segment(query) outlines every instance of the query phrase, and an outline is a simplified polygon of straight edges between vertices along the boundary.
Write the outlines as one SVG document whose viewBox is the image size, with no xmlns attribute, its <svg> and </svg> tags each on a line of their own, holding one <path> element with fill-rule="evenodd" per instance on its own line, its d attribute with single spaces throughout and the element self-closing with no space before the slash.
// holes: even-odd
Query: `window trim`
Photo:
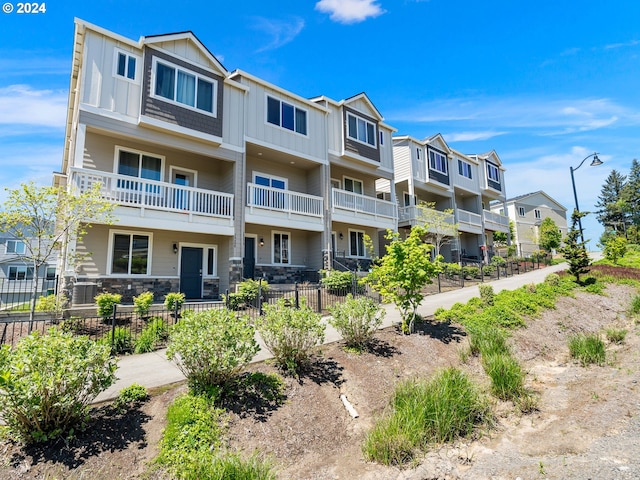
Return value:
<svg viewBox="0 0 640 480">
<path fill-rule="evenodd" d="M 141 75 L 141 64 L 142 60 L 140 56 L 116 47 L 114 48 L 113 67 L 113 71 L 112 73 L 115 78 L 134 84 L 139 84 Z M 119 55 L 125 55 L 125 75 L 121 75 L 118 73 Z M 135 60 L 134 77 L 130 78 L 126 75 L 129 71 L 129 59 L 132 58 Z"/>
<path fill-rule="evenodd" d="M 10 281 L 20 281 L 33 280 L 34 273 L 33 271 L 33 267 L 26 265 L 15 264 L 13 265 L 8 265 L 7 270 L 7 279 Z M 24 271 L 24 278 L 18 278 L 18 272 Z M 11 273 L 11 269 L 15 269 L 15 278 L 12 278 Z"/>
<path fill-rule="evenodd" d="M 129 176 L 118 173 L 120 157 L 120 152 L 122 151 L 130 153 L 138 154 L 141 161 L 142 155 L 160 159 L 161 163 L 160 168 L 160 180 L 152 180 L 140 176 L 142 165 L 140 161 L 138 168 L 139 175 L 136 177 L 131 176 L 131 178 L 137 178 L 146 181 L 155 181 L 164 182 L 165 166 L 165 156 L 149 152 L 127 147 L 116 145 L 115 150 L 114 165 L 113 170 L 114 174 L 118 175 Z"/>
<path fill-rule="evenodd" d="M 292 247 L 292 237 L 290 232 L 286 231 L 272 230 L 271 233 L 271 261 L 272 265 L 292 265 L 291 259 Z M 276 262 L 275 253 L 276 242 L 275 237 L 277 235 L 287 235 L 288 244 L 287 247 L 287 262 Z M 282 259 L 282 249 L 280 253 L 281 261 Z"/>
<path fill-rule="evenodd" d="M 460 159 L 458 159 L 458 171 L 459 175 L 468 179 L 471 180 L 473 179 L 472 172 L 472 166 L 470 163 Z M 466 172 L 464 171 L 468 171 L 468 175 L 464 173 Z"/>
<path fill-rule="evenodd" d="M 5 253 L 8 254 L 18 255 L 22 255 L 26 253 L 26 244 L 23 240 L 13 239 L 7 239 L 5 245 Z M 9 251 L 9 245 L 10 243 L 14 244 L 14 251 Z M 17 247 L 18 245 L 22 245 L 22 252 L 17 251 Z"/>
<path fill-rule="evenodd" d="M 418 204 L 418 198 L 416 194 L 411 195 L 410 192 L 404 191 L 403 192 L 403 206 L 406 207 L 413 206 L 417 206 Z M 413 205 L 411 204 L 411 200 L 413 197 Z"/>
<path fill-rule="evenodd" d="M 541 219 L 541 210 L 539 209 L 534 209 L 534 217 L 537 219 Z"/>
<path fill-rule="evenodd" d="M 518 212 L 519 216 L 524 217 L 526 214 L 525 208 L 521 206 L 518 207 Z"/>
<path fill-rule="evenodd" d="M 365 255 L 367 254 L 366 250 L 366 246 L 364 241 L 364 237 L 367 233 L 363 230 L 353 229 L 348 229 L 349 235 L 348 241 L 349 243 L 349 257 L 354 258 L 369 258 Z M 351 249 L 352 245 L 351 240 L 352 234 L 362 234 L 362 249 L 363 247 L 362 255 L 358 255 L 358 252 L 354 255 Z"/>
<path fill-rule="evenodd" d="M 54 266 L 46 266 L 45 270 L 44 279 L 47 281 L 54 281 L 57 275 L 57 268 Z M 52 275 L 48 275 L 51 270 L 53 273 Z"/>
<path fill-rule="evenodd" d="M 151 88 L 150 96 L 155 99 L 165 102 L 205 115 L 217 118 L 218 96 L 218 80 L 178 65 L 168 60 L 154 56 L 152 62 L 152 69 Z M 173 98 L 169 98 L 156 94 L 157 80 L 157 67 L 158 63 L 175 70 L 175 75 L 173 93 Z M 175 98 L 177 94 L 178 70 L 184 73 L 195 77 L 194 106 L 179 102 Z M 197 107 L 198 99 L 197 90 L 198 80 L 202 80 L 212 84 L 212 112 Z"/>
<path fill-rule="evenodd" d="M 358 142 L 371 148 L 377 149 L 379 144 L 376 133 L 376 130 L 379 130 L 377 124 L 361 116 L 355 114 L 351 112 L 346 112 L 346 137 L 351 140 Z M 368 132 L 367 124 L 372 125 L 374 130 L 373 135 L 373 144 L 368 142 L 368 134 L 364 141 L 358 138 L 358 127 L 357 120 L 361 120 L 365 122 L 365 132 Z M 356 119 L 356 137 L 354 137 L 350 134 L 349 121 L 350 116 Z"/>
<path fill-rule="evenodd" d="M 309 137 L 309 119 L 308 110 L 300 107 L 291 102 L 286 101 L 267 93 L 265 96 L 265 124 L 270 126 L 277 127 L 292 133 L 305 137 Z M 282 125 L 283 113 L 283 104 L 293 108 L 293 119 L 294 123 L 292 130 Z M 269 99 L 276 101 L 280 104 L 278 112 L 279 114 L 279 123 L 276 123 L 269 121 Z M 305 121 L 304 124 L 304 133 L 298 131 L 297 112 L 304 112 Z"/>
<path fill-rule="evenodd" d="M 501 183 L 500 181 L 500 177 L 499 168 L 495 165 L 493 163 L 487 162 L 487 179 L 497 183 Z M 495 171 L 495 179 L 492 175 L 492 171 Z"/>
<path fill-rule="evenodd" d="M 365 188 L 364 187 L 364 181 L 363 181 L 359 179 L 343 175 L 342 180 L 343 190 L 358 195 L 364 195 Z M 358 183 L 360 184 L 361 188 L 361 192 L 359 193 L 355 191 L 351 190 L 347 190 L 346 185 L 346 180 L 350 180 L 353 184 Z"/>
<path fill-rule="evenodd" d="M 448 159 L 446 155 L 440 152 L 433 149 L 428 149 L 429 157 L 429 169 L 440 173 L 444 175 L 448 175 Z M 436 155 L 443 158 L 444 171 L 438 167 L 436 160 Z"/>
<path fill-rule="evenodd" d="M 142 231 L 124 230 L 110 229 L 109 232 L 108 246 L 106 271 L 108 276 L 117 277 L 123 277 L 127 278 L 132 277 L 139 277 L 150 276 L 152 271 L 153 247 L 153 232 Z M 148 241 L 147 270 L 145 274 L 124 273 L 113 273 L 113 252 L 115 240 L 115 235 L 119 234 L 132 236 L 136 235 L 141 236 L 148 236 Z M 130 273 L 131 267 L 129 264 L 128 270 Z"/>
</svg>

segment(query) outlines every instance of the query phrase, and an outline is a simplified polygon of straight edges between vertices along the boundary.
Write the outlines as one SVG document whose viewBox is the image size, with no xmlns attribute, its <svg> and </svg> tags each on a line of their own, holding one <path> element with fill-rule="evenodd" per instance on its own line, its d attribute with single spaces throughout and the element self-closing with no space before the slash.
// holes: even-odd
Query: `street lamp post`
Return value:
<svg viewBox="0 0 640 480">
<path fill-rule="evenodd" d="M 590 166 L 598 166 L 603 163 L 598 157 L 597 151 L 593 153 L 584 158 L 576 168 L 570 167 L 571 178 L 575 203 L 576 210 L 578 213 L 580 212 L 578 203 L 578 199 L 575 184 L 574 175 L 574 171 L 578 170 L 583 164 L 589 158 L 593 157 L 593 161 L 591 162 Z M 579 228 L 580 230 L 581 240 L 584 245 L 584 239 L 583 230 L 581 222 L 581 218 L 578 218 Z"/>
</svg>

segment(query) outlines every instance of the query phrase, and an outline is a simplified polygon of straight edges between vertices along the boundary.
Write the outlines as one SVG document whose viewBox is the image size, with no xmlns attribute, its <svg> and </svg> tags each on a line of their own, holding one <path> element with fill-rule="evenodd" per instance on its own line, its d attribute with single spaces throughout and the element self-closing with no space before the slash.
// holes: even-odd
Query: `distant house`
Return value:
<svg viewBox="0 0 640 480">
<path fill-rule="evenodd" d="M 542 221 L 548 217 L 555 222 L 564 238 L 567 234 L 566 208 L 542 190 L 514 197 L 506 201 L 506 214 L 515 225 L 514 237 L 511 242 L 517 246 L 518 255 L 526 256 L 539 249 L 539 227 Z M 491 210 L 497 213 L 505 214 L 503 205 L 492 205 Z"/>
</svg>

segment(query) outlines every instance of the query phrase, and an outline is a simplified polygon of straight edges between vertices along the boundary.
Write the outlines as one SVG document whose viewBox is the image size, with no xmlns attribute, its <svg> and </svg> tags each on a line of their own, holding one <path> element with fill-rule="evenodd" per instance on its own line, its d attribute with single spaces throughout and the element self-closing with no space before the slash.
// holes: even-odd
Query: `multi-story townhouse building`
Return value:
<svg viewBox="0 0 640 480">
<path fill-rule="evenodd" d="M 554 199 L 543 191 L 539 191 L 525 194 L 506 200 L 505 205 L 495 205 L 491 207 L 492 211 L 499 214 L 507 214 L 514 225 L 514 237 L 511 243 L 517 247 L 518 256 L 527 256 L 540 249 L 539 242 L 539 228 L 542 221 L 546 218 L 551 218 L 557 226 L 563 238 L 567 236 L 568 230 L 566 215 L 567 209 Z"/>
<path fill-rule="evenodd" d="M 136 42 L 77 19 L 76 24 L 63 168 L 54 181 L 82 192 L 99 182 L 104 198 L 116 204 L 114 225 L 95 224 L 81 242 L 68 248 L 84 255 L 77 265 L 69 261 L 71 251 L 62 253 L 65 284 L 94 284 L 95 289 L 122 292 L 124 302 L 144 290 L 155 291 L 157 300 L 170 291 L 183 291 L 188 298 L 215 298 L 244 278 L 263 277 L 274 283 L 300 281 L 315 275 L 341 250 L 344 263 L 354 266 L 369 256 L 364 247 L 364 234 L 376 238 L 379 229 L 395 228 L 397 218 L 394 189 L 391 138 L 393 132 L 364 93 L 340 102 L 323 97 L 308 100 L 240 70 L 229 72 L 191 32 L 143 37 Z"/>
<path fill-rule="evenodd" d="M 441 135 L 437 134 L 424 140 L 403 136 L 394 137 L 394 164 L 396 188 L 400 204 L 398 229 L 407 229 L 421 222 L 417 205 L 423 202 L 429 203 L 442 217 L 442 221 L 458 225 L 458 232 L 451 232 L 455 239 L 440 252 L 448 261 L 458 261 L 466 259 L 487 261 L 492 249 L 494 231 L 508 232 L 508 217 L 489 211 L 489 203 L 496 200 L 504 202 L 504 170 L 497 154 L 493 151 L 483 155 L 465 155 L 449 147 Z M 453 211 L 452 215 L 444 211 Z"/>
</svg>

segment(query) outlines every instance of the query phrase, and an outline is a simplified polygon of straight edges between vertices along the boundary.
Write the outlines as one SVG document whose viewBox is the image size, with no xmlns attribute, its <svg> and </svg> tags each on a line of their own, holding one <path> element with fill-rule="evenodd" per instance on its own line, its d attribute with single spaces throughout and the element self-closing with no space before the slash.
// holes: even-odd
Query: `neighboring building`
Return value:
<svg viewBox="0 0 640 480">
<path fill-rule="evenodd" d="M 518 256 L 526 256 L 540 249 L 539 244 L 539 227 L 542 221 L 548 217 L 554 221 L 562 234 L 562 238 L 565 238 L 568 232 L 566 215 L 567 209 L 543 191 L 539 191 L 518 196 L 507 200 L 506 211 L 509 218 L 514 224 L 514 237 L 511 242 L 517 247 Z M 492 205 L 492 211 L 499 214 L 504 214 L 505 210 L 504 205 Z"/>
<path fill-rule="evenodd" d="M 136 42 L 81 20 L 76 21 L 63 168 L 54 178 L 56 184 L 83 191 L 100 182 L 104 197 L 116 204 L 114 225 L 95 224 L 81 242 L 69 248 L 84 256 L 78 264 L 64 263 L 63 269 L 69 291 L 76 285 L 121 293 L 125 302 L 145 290 L 152 290 L 160 301 L 170 291 L 183 291 L 189 299 L 215 299 L 244 278 L 263 277 L 273 284 L 316 279 L 320 268 L 331 267 L 332 259 L 349 268 L 369 268 L 369 254 L 364 247 L 365 234 L 375 239 L 380 231 L 397 226 L 392 139 L 393 130 L 364 93 L 338 102 L 324 97 L 306 99 L 242 71 L 229 72 L 191 32 L 142 37 Z M 92 298 L 92 291 L 74 295 L 69 298 Z"/>
<path fill-rule="evenodd" d="M 491 201 L 505 201 L 504 172 L 501 161 L 495 151 L 480 155 L 465 155 L 449 147 L 441 135 L 438 134 L 422 141 L 408 136 L 394 136 L 394 162 L 396 189 L 400 203 L 398 228 L 402 231 L 420 223 L 417 205 L 423 202 L 430 203 L 436 211 L 441 212 L 443 222 L 459 225 L 457 239 L 449 244 L 440 252 L 447 261 L 476 260 L 488 261 L 493 252 L 493 231 L 508 232 L 508 217 L 491 212 L 488 208 Z M 443 213 L 449 209 L 453 214 Z"/>
<path fill-rule="evenodd" d="M 33 265 L 23 259 L 22 255 L 27 253 L 27 247 L 24 242 L 6 233 L 0 232 L 0 308 L 29 300 L 33 291 L 34 271 Z M 55 289 L 56 283 L 56 272 L 57 254 L 50 258 L 49 262 L 41 266 L 38 273 L 38 291 L 45 295 Z"/>
</svg>

